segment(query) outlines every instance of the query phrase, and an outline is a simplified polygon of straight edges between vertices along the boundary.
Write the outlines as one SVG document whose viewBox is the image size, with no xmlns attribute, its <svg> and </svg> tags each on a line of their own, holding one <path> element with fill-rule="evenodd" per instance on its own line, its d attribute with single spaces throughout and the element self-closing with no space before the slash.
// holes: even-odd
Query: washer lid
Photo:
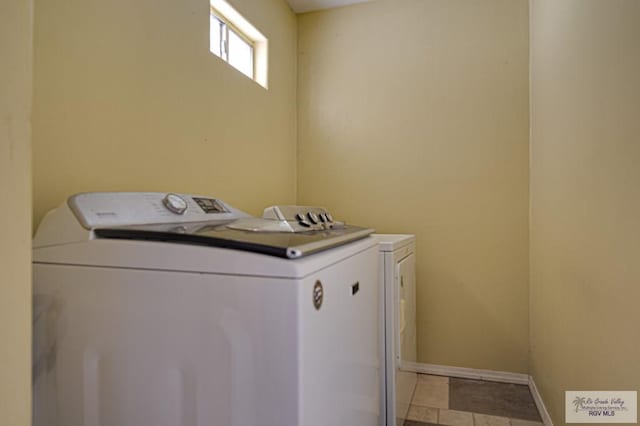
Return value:
<svg viewBox="0 0 640 426">
<path fill-rule="evenodd" d="M 99 239 L 110 239 L 167 242 L 236 249 L 286 258 L 294 259 L 364 238 L 372 233 L 372 229 L 346 225 L 342 222 L 334 220 L 332 215 L 324 208 L 309 206 L 271 206 L 264 210 L 263 218 L 252 217 L 216 198 L 186 194 L 147 192 L 115 192 L 111 193 L 84 193 L 73 196 L 65 203 L 47 214 L 38 228 L 33 243 L 34 248 L 50 247 Z"/>
<path fill-rule="evenodd" d="M 364 238 L 373 233 L 373 229 L 364 228 L 347 225 L 330 229 L 291 233 L 287 232 L 260 232 L 232 229 L 223 224 L 201 223 L 197 224 L 173 224 L 103 228 L 93 230 L 97 239 L 116 239 L 158 241 L 169 243 L 191 244 L 235 249 L 292 259 L 298 258 Z"/>
</svg>

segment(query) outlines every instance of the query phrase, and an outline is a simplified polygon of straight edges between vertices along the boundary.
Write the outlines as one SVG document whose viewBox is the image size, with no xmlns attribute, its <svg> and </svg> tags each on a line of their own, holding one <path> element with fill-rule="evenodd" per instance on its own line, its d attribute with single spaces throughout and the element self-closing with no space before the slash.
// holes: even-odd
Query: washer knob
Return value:
<svg viewBox="0 0 640 426">
<path fill-rule="evenodd" d="M 176 194 L 172 193 L 168 193 L 163 200 L 163 204 L 167 209 L 173 213 L 180 215 L 184 214 L 187 209 L 187 203 L 183 198 Z"/>
<path fill-rule="evenodd" d="M 310 222 L 314 224 L 317 224 L 319 219 L 318 220 L 318 216 L 314 213 L 312 212 L 308 212 L 307 214 L 307 218 L 308 216 Z"/>
</svg>

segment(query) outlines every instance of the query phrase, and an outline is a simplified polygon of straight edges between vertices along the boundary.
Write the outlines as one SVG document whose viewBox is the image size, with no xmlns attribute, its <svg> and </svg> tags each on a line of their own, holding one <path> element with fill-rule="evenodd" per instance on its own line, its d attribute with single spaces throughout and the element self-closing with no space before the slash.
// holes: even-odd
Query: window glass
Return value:
<svg viewBox="0 0 640 426">
<path fill-rule="evenodd" d="M 210 52 L 230 65 L 243 74 L 256 82 L 266 89 L 268 85 L 268 40 L 259 30 L 248 21 L 225 0 L 210 0 Z"/>
<path fill-rule="evenodd" d="M 252 46 L 232 30 L 230 29 L 228 33 L 228 63 L 233 66 L 244 74 L 253 79 L 253 50 Z"/>
<path fill-rule="evenodd" d="M 212 14 L 210 17 L 210 51 L 216 55 L 222 58 L 222 52 L 221 43 L 223 39 L 222 34 L 224 27 L 224 23 Z"/>
</svg>

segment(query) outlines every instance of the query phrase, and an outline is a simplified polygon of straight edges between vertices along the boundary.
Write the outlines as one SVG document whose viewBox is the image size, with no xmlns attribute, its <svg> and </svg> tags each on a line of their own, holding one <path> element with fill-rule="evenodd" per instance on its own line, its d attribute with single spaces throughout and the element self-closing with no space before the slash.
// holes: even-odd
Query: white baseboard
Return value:
<svg viewBox="0 0 640 426">
<path fill-rule="evenodd" d="M 404 370 L 418 373 L 470 379 L 482 380 L 517 384 L 528 385 L 530 391 L 542 420 L 545 426 L 553 426 L 553 423 L 534 381 L 533 377 L 526 374 L 489 370 L 485 370 L 450 366 L 431 364 L 403 362 L 401 368 Z"/>
<path fill-rule="evenodd" d="M 529 388 L 540 415 L 545 426 L 553 426 L 553 423 L 540 394 L 538 390 L 534 380 L 532 376 L 529 376 Z"/>
<path fill-rule="evenodd" d="M 432 364 L 416 363 L 411 363 L 403 362 L 401 368 L 404 370 L 425 374 L 437 375 L 453 377 L 509 383 L 529 385 L 529 377 L 527 374 L 488 370 L 475 369 Z"/>
</svg>

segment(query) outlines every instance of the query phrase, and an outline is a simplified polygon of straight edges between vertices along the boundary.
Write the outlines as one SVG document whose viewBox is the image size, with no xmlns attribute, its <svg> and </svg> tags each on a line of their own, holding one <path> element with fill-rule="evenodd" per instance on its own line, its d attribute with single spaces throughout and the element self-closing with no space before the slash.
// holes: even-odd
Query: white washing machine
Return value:
<svg viewBox="0 0 640 426">
<path fill-rule="evenodd" d="M 406 418 L 417 381 L 417 374 L 404 368 L 404 364 L 417 362 L 416 308 L 415 239 L 414 235 L 386 234 L 372 234 L 379 241 L 379 273 L 381 281 L 380 287 L 381 333 L 380 344 L 384 367 L 381 372 L 381 387 L 382 391 L 381 408 L 381 424 L 388 426 L 402 426 Z"/>
<path fill-rule="evenodd" d="M 378 426 L 380 411 L 378 332 L 378 242 L 369 236 L 372 230 L 337 223 L 325 209 L 282 205 L 266 209 L 263 218 L 253 218 L 218 199 L 180 194 L 140 193 L 89 193 L 77 195 L 46 216 L 35 235 L 33 254 L 34 304 L 33 413 L 35 426 Z"/>
</svg>

